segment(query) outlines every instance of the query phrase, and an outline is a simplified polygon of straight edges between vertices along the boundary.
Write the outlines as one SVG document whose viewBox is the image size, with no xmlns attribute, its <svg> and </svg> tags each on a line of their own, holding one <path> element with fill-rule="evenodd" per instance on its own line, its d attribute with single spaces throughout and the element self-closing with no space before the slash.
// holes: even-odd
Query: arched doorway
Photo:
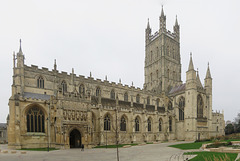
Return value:
<svg viewBox="0 0 240 161">
<path fill-rule="evenodd" d="M 71 148 L 81 148 L 82 143 L 81 140 L 81 133 L 76 129 L 75 129 L 71 131 L 69 139 L 70 147 Z"/>
</svg>

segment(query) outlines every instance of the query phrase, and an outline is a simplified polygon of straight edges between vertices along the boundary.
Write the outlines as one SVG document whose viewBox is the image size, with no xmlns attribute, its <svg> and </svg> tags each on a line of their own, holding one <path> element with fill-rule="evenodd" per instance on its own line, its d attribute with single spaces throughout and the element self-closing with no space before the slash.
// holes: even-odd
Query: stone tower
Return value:
<svg viewBox="0 0 240 161">
<path fill-rule="evenodd" d="M 181 65 L 180 48 L 179 33 L 180 35 L 179 28 L 180 28 L 178 24 L 177 17 L 175 24 L 173 28 L 174 32 L 172 33 L 166 29 L 166 18 L 162 7 L 161 15 L 159 19 L 160 21 L 160 26 L 159 31 L 152 34 L 150 26 L 148 21 L 147 27 L 145 31 L 145 78 L 144 89 L 159 93 L 163 93 L 168 94 L 171 88 L 177 85 L 181 84 Z"/>
</svg>

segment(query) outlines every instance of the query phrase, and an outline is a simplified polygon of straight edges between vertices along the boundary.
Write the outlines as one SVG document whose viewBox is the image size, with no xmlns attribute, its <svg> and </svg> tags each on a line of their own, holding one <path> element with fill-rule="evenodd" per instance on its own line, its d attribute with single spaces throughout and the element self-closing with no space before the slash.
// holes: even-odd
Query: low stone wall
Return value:
<svg viewBox="0 0 240 161">
<path fill-rule="evenodd" d="M 215 152 L 230 153 L 240 153 L 240 149 L 234 149 L 229 147 L 225 147 L 213 148 L 207 148 L 206 149 L 207 145 L 209 145 L 213 143 L 208 143 L 208 144 L 204 144 L 202 145 L 202 149 L 205 151 Z M 236 144 L 232 142 L 233 145 L 238 145 L 236 142 Z M 240 141 L 235 141 L 239 143 L 240 143 Z"/>
</svg>

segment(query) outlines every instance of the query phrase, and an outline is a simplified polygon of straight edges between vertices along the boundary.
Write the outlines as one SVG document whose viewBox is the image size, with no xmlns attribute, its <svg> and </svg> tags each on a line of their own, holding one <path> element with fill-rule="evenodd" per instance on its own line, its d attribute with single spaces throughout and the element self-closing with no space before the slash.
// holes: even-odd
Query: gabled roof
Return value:
<svg viewBox="0 0 240 161">
<path fill-rule="evenodd" d="M 170 94 L 179 93 L 177 92 L 185 91 L 185 85 L 187 84 L 181 84 L 181 85 L 173 87 L 170 91 L 169 94 Z"/>
<path fill-rule="evenodd" d="M 50 99 L 50 95 L 42 94 L 32 93 L 28 92 L 24 92 L 24 96 L 23 94 L 24 98 L 27 98 L 38 99 L 43 100 L 49 100 Z"/>
<path fill-rule="evenodd" d="M 0 128 L 3 129 L 3 128 L 6 129 L 7 128 L 7 124 L 5 123 L 0 123 Z"/>
</svg>

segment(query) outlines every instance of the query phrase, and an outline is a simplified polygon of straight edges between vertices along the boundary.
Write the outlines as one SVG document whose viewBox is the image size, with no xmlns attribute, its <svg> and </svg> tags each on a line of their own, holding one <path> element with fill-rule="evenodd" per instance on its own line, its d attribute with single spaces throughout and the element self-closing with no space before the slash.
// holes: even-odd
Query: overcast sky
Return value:
<svg viewBox="0 0 240 161">
<path fill-rule="evenodd" d="M 109 81 L 118 82 L 120 77 L 123 84 L 131 85 L 132 80 L 135 86 L 142 88 L 144 81 L 145 29 L 147 25 L 147 19 L 149 18 L 153 34 L 159 29 L 159 18 L 161 11 L 161 5 L 164 5 L 164 11 L 167 17 L 167 26 L 168 30 L 173 31 L 173 26 L 177 15 L 180 26 L 180 40 L 182 71 L 182 79 L 185 83 L 187 69 L 189 61 L 189 53 L 193 52 L 193 59 L 194 67 L 199 69 L 200 79 L 204 82 L 208 61 L 210 64 L 210 68 L 213 79 L 213 110 L 224 110 L 225 120 L 233 120 L 240 111 L 240 106 L 238 101 L 240 94 L 240 54 L 239 50 L 240 26 L 240 0 L 169 0 L 40 0 L 9 0 L 0 2 L 0 49 L 1 53 L 0 66 L 1 83 L 0 102 L 0 122 L 6 122 L 6 118 L 8 113 L 8 100 L 11 95 L 12 73 L 12 57 L 13 51 L 19 51 L 19 39 L 22 38 L 22 48 L 26 59 L 25 62 L 28 66 L 32 64 L 42 67 L 53 68 L 54 59 L 57 59 L 58 70 L 70 73 L 73 67 L 76 74 L 79 75 L 89 76 L 90 70 L 94 78 L 104 79 L 106 75 Z"/>
</svg>

